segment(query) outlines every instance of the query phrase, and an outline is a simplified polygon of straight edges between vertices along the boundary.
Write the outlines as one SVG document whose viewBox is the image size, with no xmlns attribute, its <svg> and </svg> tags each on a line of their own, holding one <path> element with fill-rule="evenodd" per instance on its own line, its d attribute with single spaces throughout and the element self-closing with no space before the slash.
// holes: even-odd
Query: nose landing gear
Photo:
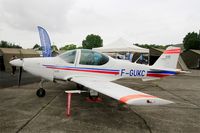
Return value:
<svg viewBox="0 0 200 133">
<path fill-rule="evenodd" d="M 39 88 L 36 92 L 36 95 L 39 97 L 44 97 L 46 93 L 45 89 L 43 89 L 43 84 L 45 81 L 46 80 L 42 79 L 39 84 Z"/>
</svg>

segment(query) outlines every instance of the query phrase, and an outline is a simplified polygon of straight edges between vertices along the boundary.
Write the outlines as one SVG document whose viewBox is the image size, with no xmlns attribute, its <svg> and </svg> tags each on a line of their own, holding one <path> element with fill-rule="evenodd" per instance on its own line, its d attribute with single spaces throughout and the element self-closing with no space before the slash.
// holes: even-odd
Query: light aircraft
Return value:
<svg viewBox="0 0 200 133">
<path fill-rule="evenodd" d="M 30 58 L 16 59 L 10 62 L 13 65 L 21 67 L 26 71 L 34 75 L 42 77 L 43 79 L 55 82 L 73 82 L 79 85 L 89 88 L 91 96 L 98 96 L 98 92 L 108 96 L 127 104 L 132 105 L 161 105 L 173 103 L 172 101 L 162 99 L 155 96 L 151 95 L 114 83 L 115 80 L 127 77 L 132 78 L 140 78 L 145 81 L 149 80 L 153 80 L 177 74 L 183 72 L 176 68 L 177 63 L 178 59 L 181 49 L 176 47 L 169 46 L 159 58 L 152 66 L 134 63 L 128 61 L 115 59 L 109 56 L 99 52 L 91 50 L 85 49 L 79 49 L 68 51 L 62 54 L 55 57 L 46 57 Z M 43 80 L 41 83 L 41 87 L 37 90 L 37 95 L 42 98 L 45 94 L 45 90 L 43 88 Z"/>
</svg>

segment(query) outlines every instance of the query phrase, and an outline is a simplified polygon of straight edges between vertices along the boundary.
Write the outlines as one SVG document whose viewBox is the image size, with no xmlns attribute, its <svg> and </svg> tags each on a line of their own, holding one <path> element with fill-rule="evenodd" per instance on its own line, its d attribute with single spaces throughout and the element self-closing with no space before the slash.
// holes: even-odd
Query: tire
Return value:
<svg viewBox="0 0 200 133">
<path fill-rule="evenodd" d="M 46 92 L 43 88 L 39 88 L 36 93 L 37 96 L 40 97 L 44 97 L 46 93 Z"/>
</svg>

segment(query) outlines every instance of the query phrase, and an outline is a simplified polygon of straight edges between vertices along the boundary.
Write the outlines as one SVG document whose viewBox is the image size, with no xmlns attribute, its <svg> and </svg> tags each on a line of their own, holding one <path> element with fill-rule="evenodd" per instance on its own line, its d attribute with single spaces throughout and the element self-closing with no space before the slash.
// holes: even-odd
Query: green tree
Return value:
<svg viewBox="0 0 200 133">
<path fill-rule="evenodd" d="M 68 44 L 70 45 L 65 45 L 65 46 L 60 48 L 60 50 L 66 50 L 64 51 L 76 49 L 76 45 L 72 44 Z"/>
<path fill-rule="evenodd" d="M 82 49 L 83 47 L 82 46 L 78 46 L 77 49 Z"/>
<path fill-rule="evenodd" d="M 98 47 L 102 47 L 103 45 L 103 41 L 99 35 L 90 34 L 92 35 L 88 35 L 85 40 L 82 41 L 82 47 L 86 49 L 90 49 Z"/>
<path fill-rule="evenodd" d="M 12 43 L 5 41 L 2 40 L 0 43 L 0 47 L 3 48 L 23 48 L 21 46 L 17 45 L 16 45 L 13 43 Z"/>
<path fill-rule="evenodd" d="M 189 33 L 184 37 L 183 42 L 184 47 L 186 50 L 193 49 L 200 49 L 200 35 L 197 34 L 199 33 L 191 32 L 193 33 Z"/>
<path fill-rule="evenodd" d="M 41 46 L 37 44 L 36 43 L 33 47 L 34 50 L 42 50 Z"/>
<path fill-rule="evenodd" d="M 58 51 L 58 49 L 56 45 L 52 45 L 51 47 L 52 51 Z"/>
</svg>

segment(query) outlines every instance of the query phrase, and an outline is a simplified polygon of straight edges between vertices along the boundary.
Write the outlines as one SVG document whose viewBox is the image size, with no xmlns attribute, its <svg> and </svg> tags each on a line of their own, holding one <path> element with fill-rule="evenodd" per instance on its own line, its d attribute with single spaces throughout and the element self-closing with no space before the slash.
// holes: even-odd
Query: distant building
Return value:
<svg viewBox="0 0 200 133">
<path fill-rule="evenodd" d="M 150 48 L 150 54 L 149 65 L 153 65 L 160 56 L 164 51 L 164 49 L 152 48 Z"/>
<path fill-rule="evenodd" d="M 21 58 L 34 57 L 39 57 L 39 54 L 35 51 L 31 49 L 24 49 L 8 48 L 0 48 L 0 71 L 7 71 L 7 72 L 11 71 L 11 64 L 10 66 L 9 62 L 13 55 L 17 56 L 17 58 Z"/>
<path fill-rule="evenodd" d="M 196 70 L 196 68 L 200 69 L 200 50 L 191 50 L 193 49 L 186 51 L 181 54 L 182 57 L 184 61 L 189 68 L 195 68 Z"/>
<path fill-rule="evenodd" d="M 52 51 L 52 57 L 54 57 L 58 55 L 60 53 L 57 51 Z M 36 50 L 36 52 L 41 56 L 39 57 L 43 57 L 42 52 L 41 50 Z"/>
</svg>

